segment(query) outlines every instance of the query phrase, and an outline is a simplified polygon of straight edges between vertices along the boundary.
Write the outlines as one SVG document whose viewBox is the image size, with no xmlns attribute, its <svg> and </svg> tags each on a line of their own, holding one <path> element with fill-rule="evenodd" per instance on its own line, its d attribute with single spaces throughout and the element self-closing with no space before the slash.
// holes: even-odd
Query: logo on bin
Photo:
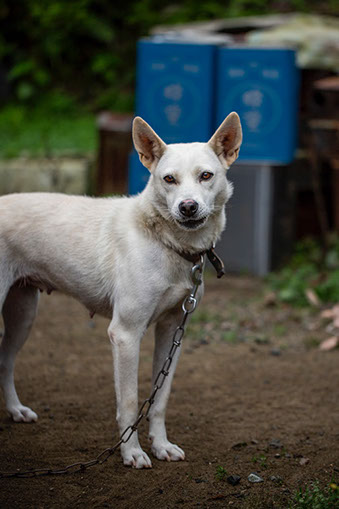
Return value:
<svg viewBox="0 0 339 509">
<path fill-rule="evenodd" d="M 159 125 L 159 131 L 163 131 L 165 126 L 178 129 L 189 127 L 198 121 L 201 108 L 201 95 L 197 86 L 189 80 L 181 77 L 179 82 L 177 77 L 168 76 L 162 79 L 156 81 L 149 89 L 147 97 L 147 110 L 150 115 L 148 115 L 149 120 L 156 129 Z"/>
<path fill-rule="evenodd" d="M 281 121 L 283 109 L 281 99 L 277 93 L 272 87 L 254 82 L 248 81 L 242 84 L 238 84 L 229 90 L 227 96 L 224 107 L 224 111 L 229 111 L 234 110 L 238 112 L 242 120 L 244 131 L 258 135 L 266 135 L 275 130 Z"/>
</svg>

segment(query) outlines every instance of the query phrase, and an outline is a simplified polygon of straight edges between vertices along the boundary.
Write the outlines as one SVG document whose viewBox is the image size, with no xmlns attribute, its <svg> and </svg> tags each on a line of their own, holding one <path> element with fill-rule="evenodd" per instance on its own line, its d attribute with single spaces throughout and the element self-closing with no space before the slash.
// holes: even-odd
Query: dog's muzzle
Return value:
<svg viewBox="0 0 339 509">
<path fill-rule="evenodd" d="M 181 201 L 178 207 L 180 215 L 180 219 L 177 218 L 176 220 L 180 227 L 186 230 L 194 230 L 200 228 L 205 222 L 207 218 L 206 216 L 198 218 L 194 217 L 198 215 L 199 208 L 199 204 L 195 200 L 191 199 L 187 199 L 182 201 Z"/>
<path fill-rule="evenodd" d="M 180 220 L 176 220 L 177 224 L 183 229 L 188 230 L 194 230 L 198 229 L 204 225 L 207 219 L 207 217 L 206 216 L 198 219 L 191 219 L 182 221 Z"/>
</svg>

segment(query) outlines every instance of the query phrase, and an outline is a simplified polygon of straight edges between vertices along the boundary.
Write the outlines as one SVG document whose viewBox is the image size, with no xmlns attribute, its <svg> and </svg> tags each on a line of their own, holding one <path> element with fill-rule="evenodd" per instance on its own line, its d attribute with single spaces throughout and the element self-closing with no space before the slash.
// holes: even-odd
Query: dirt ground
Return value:
<svg viewBox="0 0 339 509">
<path fill-rule="evenodd" d="M 262 282 L 254 278 L 228 276 L 221 281 L 208 277 L 205 296 L 190 326 L 174 381 L 167 416 L 169 438 L 186 450 L 186 461 L 177 463 L 166 463 L 153 459 L 153 469 L 139 471 L 124 467 L 118 454 L 84 473 L 32 479 L 0 479 L 0 508 L 6 508 L 181 508 L 287 508 L 291 498 L 297 489 L 316 479 L 324 486 L 339 478 L 339 350 L 321 352 L 316 348 L 319 341 L 327 337 L 326 325 L 314 310 L 297 310 L 279 305 L 269 305 L 264 295 Z M 90 320 L 86 311 L 77 302 L 58 294 L 42 296 L 39 315 L 30 339 L 18 359 L 16 373 L 17 387 L 23 403 L 31 406 L 40 415 L 37 424 L 16 424 L 10 421 L 1 402 L 0 417 L 0 472 L 39 467 L 58 467 L 78 461 L 88 461 L 117 440 L 111 354 L 109 342 L 106 336 L 107 321 L 98 317 Z M 140 374 L 140 398 L 147 396 L 150 389 L 151 359 L 153 344 L 151 331 L 142 343 Z M 248 476 L 253 472 L 259 474 L 264 481 L 256 484 L 248 482 Z M 150 451 L 144 423 L 140 435 L 145 450 Z M 241 476 L 239 484 L 233 486 L 226 481 L 229 475 Z"/>
</svg>

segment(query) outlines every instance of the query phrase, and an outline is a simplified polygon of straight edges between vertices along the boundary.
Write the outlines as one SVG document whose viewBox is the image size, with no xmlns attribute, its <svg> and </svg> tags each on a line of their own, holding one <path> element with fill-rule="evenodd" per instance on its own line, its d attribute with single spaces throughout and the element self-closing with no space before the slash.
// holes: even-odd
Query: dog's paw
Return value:
<svg viewBox="0 0 339 509">
<path fill-rule="evenodd" d="M 140 469 L 145 468 L 152 468 L 152 464 L 150 459 L 146 453 L 140 448 L 133 447 L 133 448 L 127 450 L 122 453 L 123 462 L 125 466 L 130 466 L 134 468 Z"/>
<path fill-rule="evenodd" d="M 158 442 L 154 441 L 151 448 L 153 454 L 157 459 L 161 460 L 172 461 L 176 461 L 185 460 L 185 454 L 183 450 L 176 445 L 171 443 L 168 441 Z"/>
<path fill-rule="evenodd" d="M 9 408 L 8 407 L 8 411 L 12 418 L 15 422 L 23 422 L 27 423 L 32 422 L 36 422 L 38 419 L 38 415 L 28 407 L 21 405 L 17 405 L 17 406 Z"/>
</svg>

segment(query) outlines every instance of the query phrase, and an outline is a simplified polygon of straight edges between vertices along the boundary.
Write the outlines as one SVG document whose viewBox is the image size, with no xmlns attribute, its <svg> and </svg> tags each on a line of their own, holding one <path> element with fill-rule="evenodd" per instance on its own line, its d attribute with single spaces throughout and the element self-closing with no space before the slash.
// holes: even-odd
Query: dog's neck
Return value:
<svg viewBox="0 0 339 509">
<path fill-rule="evenodd" d="M 142 192 L 138 197 L 140 214 L 139 217 L 140 225 L 147 235 L 156 240 L 161 242 L 166 246 L 175 251 L 194 255 L 210 249 L 216 242 L 219 238 L 225 226 L 225 211 L 223 209 L 211 215 L 204 226 L 200 229 L 191 231 L 182 230 L 173 220 L 165 218 L 152 202 L 147 199 Z"/>
</svg>

